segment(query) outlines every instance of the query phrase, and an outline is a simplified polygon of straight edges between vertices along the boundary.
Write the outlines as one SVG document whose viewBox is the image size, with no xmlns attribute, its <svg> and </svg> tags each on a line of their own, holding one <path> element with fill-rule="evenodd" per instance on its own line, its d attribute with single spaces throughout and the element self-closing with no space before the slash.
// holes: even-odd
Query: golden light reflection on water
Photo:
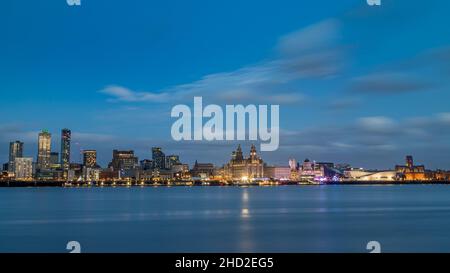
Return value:
<svg viewBox="0 0 450 273">
<path fill-rule="evenodd" d="M 241 218 L 249 218 L 250 216 L 250 211 L 248 207 L 249 200 L 249 196 L 248 189 L 244 189 L 242 193 L 241 204 L 242 209 L 241 212 Z"/>
<path fill-rule="evenodd" d="M 247 218 L 250 217 L 250 213 L 249 209 L 245 209 L 247 208 L 243 209 L 242 209 L 241 213 L 241 217 L 243 218 Z"/>
<path fill-rule="evenodd" d="M 251 214 L 250 205 L 250 190 L 247 188 L 243 188 L 241 196 L 241 204 L 240 219 L 241 219 L 239 227 L 240 231 L 239 235 L 239 251 L 244 252 L 255 252 L 255 243 L 252 232 L 252 224 L 250 218 Z"/>
</svg>

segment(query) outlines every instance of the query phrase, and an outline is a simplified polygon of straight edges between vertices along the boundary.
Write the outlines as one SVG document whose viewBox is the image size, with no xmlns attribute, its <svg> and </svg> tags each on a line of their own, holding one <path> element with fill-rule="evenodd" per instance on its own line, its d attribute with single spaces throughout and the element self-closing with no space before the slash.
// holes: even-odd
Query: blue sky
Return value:
<svg viewBox="0 0 450 273">
<path fill-rule="evenodd" d="M 342 162 L 369 168 L 387 168 L 402 162 L 405 154 L 413 154 L 418 162 L 433 168 L 450 169 L 450 94 L 450 34 L 448 12 L 450 5 L 449 1 L 384 0 L 381 7 L 369 7 L 364 0 L 320 1 L 206 1 L 82 0 L 81 7 L 69 7 L 65 1 L 19 1 L 5 0 L 0 11 L 0 95 L 2 103 L 0 110 L 0 162 L 7 161 L 8 142 L 18 139 L 25 142 L 25 154 L 35 156 L 38 131 L 47 127 L 54 135 L 54 151 L 58 150 L 60 128 L 69 127 L 74 133 L 73 159 L 77 161 L 79 149 L 98 149 L 100 162 L 104 165 L 111 159 L 112 149 L 135 149 L 141 160 L 150 157 L 151 146 L 162 146 L 166 153 L 179 153 L 185 162 L 208 161 L 221 164 L 228 160 L 231 151 L 237 143 L 175 143 L 170 140 L 171 108 L 178 103 L 192 104 L 194 95 L 202 95 L 206 104 L 280 104 L 281 139 L 279 151 L 262 154 L 269 163 L 286 165 L 289 158 Z M 243 142 L 247 150 L 251 142 Z"/>
</svg>

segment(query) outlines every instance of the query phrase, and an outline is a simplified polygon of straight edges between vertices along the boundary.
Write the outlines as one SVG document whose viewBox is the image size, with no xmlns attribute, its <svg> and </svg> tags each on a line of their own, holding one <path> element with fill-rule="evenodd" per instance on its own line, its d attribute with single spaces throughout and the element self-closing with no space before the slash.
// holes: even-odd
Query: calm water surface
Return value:
<svg viewBox="0 0 450 273">
<path fill-rule="evenodd" d="M 366 243 L 373 240 L 381 242 L 383 252 L 450 252 L 450 186 L 438 185 L 411 185 L 407 186 L 302 186 L 238 188 L 234 187 L 110 188 L 0 188 L 0 252 L 66 252 L 67 241 L 80 241 L 83 252 L 366 252 Z"/>
</svg>

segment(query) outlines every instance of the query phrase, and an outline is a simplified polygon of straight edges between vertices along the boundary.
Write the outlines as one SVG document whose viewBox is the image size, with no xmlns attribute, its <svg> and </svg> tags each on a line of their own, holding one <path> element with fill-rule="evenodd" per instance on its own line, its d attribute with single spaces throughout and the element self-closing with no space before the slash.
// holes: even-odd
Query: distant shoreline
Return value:
<svg viewBox="0 0 450 273">
<path fill-rule="evenodd" d="M 34 181 L 30 182 L 18 181 L 6 181 L 0 182 L 0 188 L 43 187 L 62 187 L 66 188 L 89 187 L 261 187 L 294 186 L 324 186 L 328 185 L 332 186 L 347 185 L 390 185 L 394 186 L 401 185 L 450 185 L 450 181 L 435 180 L 437 181 L 359 181 L 348 181 L 324 183 L 304 183 L 293 181 L 280 183 L 264 184 L 252 183 L 246 184 L 238 183 L 234 184 L 214 183 L 214 182 L 207 185 L 199 183 L 190 184 L 186 183 L 175 183 L 169 184 L 163 183 L 157 184 L 148 182 L 144 183 L 129 183 L 122 181 L 113 183 L 113 182 L 96 183 L 76 182 L 69 183 L 58 181 L 55 182 L 51 181 Z"/>
</svg>

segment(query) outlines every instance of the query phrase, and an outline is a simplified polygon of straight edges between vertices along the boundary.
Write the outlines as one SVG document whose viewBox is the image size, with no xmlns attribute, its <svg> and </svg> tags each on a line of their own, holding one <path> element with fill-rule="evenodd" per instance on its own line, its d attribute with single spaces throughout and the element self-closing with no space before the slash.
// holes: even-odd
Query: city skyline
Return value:
<svg viewBox="0 0 450 273">
<path fill-rule="evenodd" d="M 11 141 L 9 145 L 8 161 L 1 163 L 0 165 L 4 165 L 9 164 L 6 170 L 10 170 L 11 166 L 15 158 L 31 159 L 36 164 L 36 168 L 48 169 L 57 168 L 66 171 L 70 168 L 68 164 L 65 168 L 65 163 L 70 164 L 79 164 L 91 168 L 106 168 L 121 169 L 122 167 L 114 163 L 115 158 L 122 155 L 131 160 L 128 167 L 138 166 L 142 169 L 146 162 L 150 162 L 155 169 L 170 169 L 169 162 L 180 164 L 183 162 L 189 166 L 195 167 L 199 162 L 208 164 L 212 163 L 217 168 L 227 168 L 228 163 L 228 159 L 222 155 L 223 161 L 219 163 L 210 161 L 206 158 L 196 158 L 194 162 L 188 162 L 181 160 L 184 156 L 175 150 L 170 150 L 169 154 L 165 154 L 166 148 L 157 145 L 149 146 L 148 152 L 145 156 L 141 157 L 135 153 L 134 149 L 121 149 L 111 148 L 109 157 L 99 162 L 98 152 L 95 148 L 91 149 L 79 149 L 79 158 L 75 159 L 70 157 L 72 153 L 70 150 L 68 155 L 63 162 L 63 155 L 66 146 L 71 147 L 71 136 L 65 145 L 58 146 L 62 149 L 58 152 L 51 148 L 53 143 L 52 134 L 46 129 L 38 133 L 37 152 L 35 156 L 27 154 L 24 147 L 26 143 L 19 140 Z M 357 165 L 353 165 L 347 162 L 337 162 L 324 159 L 316 159 L 312 158 L 313 162 L 323 162 L 332 163 L 338 165 L 347 165 L 352 168 L 361 168 L 369 170 L 393 170 L 392 166 L 399 167 L 397 158 L 396 164 L 386 168 L 364 167 Z M 232 159 L 245 160 L 242 146 L 246 148 L 247 145 L 242 145 L 243 141 L 235 141 L 238 148 L 236 152 L 233 148 L 229 151 L 234 151 L 229 155 Z M 286 162 L 281 164 L 265 161 L 268 166 L 292 167 L 292 159 L 296 162 L 302 162 L 303 158 L 287 157 Z M 260 160 L 258 155 L 263 153 L 257 150 L 253 142 L 247 141 L 251 143 L 248 146 L 249 153 L 248 154 L 250 160 Z M 406 155 L 406 167 L 410 168 L 414 167 L 412 155 Z M 67 132 L 73 133 L 70 129 L 65 128 L 61 130 L 61 144 L 67 136 Z M 429 170 L 439 170 L 448 171 L 450 168 L 426 168 Z M 309 162 L 309 157 L 304 157 L 305 162 Z M 55 160 L 50 157 L 53 155 L 57 156 Z M 423 171 L 425 171 L 424 165 L 422 165 Z M 51 166 L 56 164 L 60 167 Z M 100 162 L 106 162 L 104 165 Z"/>
<path fill-rule="evenodd" d="M 240 144 L 248 148 L 252 142 L 174 142 L 170 136 L 170 110 L 176 103 L 191 104 L 195 95 L 203 96 L 205 104 L 280 104 L 280 147 L 278 151 L 261 153 L 268 162 L 285 165 L 288 158 L 313 158 L 318 160 L 348 163 L 357 167 L 384 169 L 390 168 L 407 154 L 412 154 L 431 169 L 450 169 L 450 137 L 449 79 L 450 33 L 447 11 L 450 7 L 449 1 L 386 1 L 382 9 L 371 7 L 361 0 L 329 1 L 325 10 L 319 1 L 285 1 L 282 6 L 274 1 L 227 1 L 218 7 L 205 1 L 192 2 L 174 1 L 151 3 L 140 1 L 125 5 L 117 1 L 90 1 L 75 9 L 64 2 L 31 2 L 26 10 L 16 1 L 7 1 L 0 13 L 0 25 L 5 27 L 5 43 L 0 44 L 1 115 L 7 117 L 0 122 L 0 162 L 7 162 L 9 142 L 19 140 L 25 143 L 25 154 L 34 158 L 37 153 L 37 133 L 48 126 L 54 137 L 52 147 L 61 147 L 60 128 L 72 128 L 71 158 L 81 162 L 81 149 L 96 149 L 99 164 L 107 165 L 113 149 L 134 150 L 138 158 L 151 158 L 151 147 L 155 146 L 184 155 L 182 160 L 191 164 L 199 157 L 219 165 L 225 163 L 223 156 Z M 102 21 L 95 16 L 102 11 Z"/>
</svg>

